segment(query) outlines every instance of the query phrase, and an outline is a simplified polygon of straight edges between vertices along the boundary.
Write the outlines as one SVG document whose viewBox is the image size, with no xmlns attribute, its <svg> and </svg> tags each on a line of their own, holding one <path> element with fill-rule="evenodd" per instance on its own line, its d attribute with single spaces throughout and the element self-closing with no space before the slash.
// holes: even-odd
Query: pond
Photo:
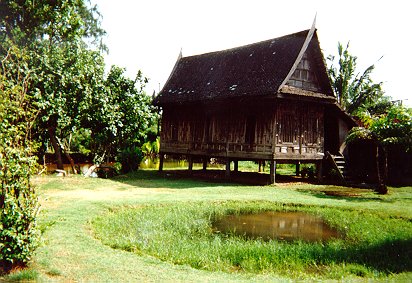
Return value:
<svg viewBox="0 0 412 283">
<path fill-rule="evenodd" d="M 310 242 L 326 241 L 335 238 L 341 238 L 340 233 L 326 223 L 320 218 L 312 215 L 300 212 L 272 212 L 264 212 L 256 214 L 232 215 L 227 215 L 222 218 L 217 220 L 212 224 L 214 232 L 218 233 L 243 236 L 250 239 L 256 239 L 260 238 L 264 240 L 268 240 L 272 239 L 288 241 L 299 240 Z"/>
</svg>

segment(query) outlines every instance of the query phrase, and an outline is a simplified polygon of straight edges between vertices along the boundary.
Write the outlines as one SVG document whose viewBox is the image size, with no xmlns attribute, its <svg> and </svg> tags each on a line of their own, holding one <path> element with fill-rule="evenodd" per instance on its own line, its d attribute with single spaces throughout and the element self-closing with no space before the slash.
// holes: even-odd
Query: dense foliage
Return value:
<svg viewBox="0 0 412 283">
<path fill-rule="evenodd" d="M 76 149 L 92 155 L 97 163 L 113 159 L 117 154 L 126 148 L 134 146 L 140 147 L 145 141 L 146 133 L 153 122 L 154 112 L 150 105 L 150 98 L 142 91 L 147 81 L 140 71 L 134 81 L 125 77 L 125 70 L 113 66 L 108 76 L 104 74 L 105 66 L 102 54 L 105 47 L 102 41 L 105 32 L 100 26 L 100 15 L 96 7 L 85 0 L 52 0 L 32 1 L 10 0 L 1 3 L 0 37 L 27 49 L 30 54 L 26 63 L 34 70 L 31 87 L 26 92 L 40 94 L 32 97 L 40 111 L 32 134 L 40 144 L 40 153 L 53 149 L 58 169 L 63 169 L 63 152 L 72 164 L 73 171 L 75 171 L 75 162 L 69 153 Z M 0 54 L 5 54 L 5 47 Z"/>
<path fill-rule="evenodd" d="M 371 115 L 368 113 L 363 113 L 361 118 L 364 125 L 364 127 L 357 127 L 352 130 L 347 139 L 348 143 L 358 139 L 373 140 L 384 146 L 396 145 L 401 147 L 406 151 L 412 150 L 412 109 L 399 106 L 393 106 L 385 113 L 378 115 Z"/>
<path fill-rule="evenodd" d="M 337 66 L 335 66 L 336 61 L 335 56 L 331 55 L 327 58 L 330 65 L 328 69 L 328 72 L 332 87 L 337 97 L 338 103 L 350 114 L 355 114 L 361 108 L 373 107 L 376 103 L 380 103 L 384 93 L 382 89 L 382 83 L 374 83 L 371 78 L 371 74 L 374 69 L 374 65 L 369 66 L 361 75 L 357 70 L 357 57 L 349 53 L 349 42 L 344 49 L 341 43 L 338 43 L 338 53 Z"/>
<path fill-rule="evenodd" d="M 125 70 L 113 65 L 107 77 L 103 82 L 100 89 L 100 93 L 96 93 L 93 97 L 91 103 L 88 116 L 82 127 L 91 129 L 92 152 L 94 152 L 96 161 L 99 163 L 103 161 L 105 157 L 111 158 L 115 157 L 118 153 L 136 146 L 140 147 L 145 141 L 147 132 L 153 123 L 156 116 L 155 112 L 151 104 L 151 98 L 145 94 L 144 89 L 147 79 L 139 71 L 134 81 L 124 75 Z"/>
<path fill-rule="evenodd" d="M 32 149 L 31 130 L 37 114 L 34 106 L 30 101 L 27 91 L 31 83 L 31 71 L 27 64 L 27 54 L 19 50 L 16 46 L 12 46 L 1 61 L 0 76 L 0 178 L 1 185 L 0 198 L 0 271 L 7 271 L 15 266 L 24 265 L 30 260 L 33 251 L 36 246 L 36 215 L 38 211 L 38 203 L 36 195 L 30 184 L 30 177 L 35 167 L 35 160 L 31 155 Z"/>
<path fill-rule="evenodd" d="M 387 193 L 386 183 L 388 172 L 388 156 L 390 148 L 396 148 L 402 152 L 410 152 L 412 149 L 412 109 L 395 105 L 391 105 L 386 112 L 379 114 L 372 114 L 367 111 L 359 113 L 363 126 L 353 128 L 350 132 L 346 140 L 348 144 L 361 141 L 370 141 L 376 146 L 376 169 L 378 176 L 378 184 L 377 191 L 380 193 Z"/>
</svg>

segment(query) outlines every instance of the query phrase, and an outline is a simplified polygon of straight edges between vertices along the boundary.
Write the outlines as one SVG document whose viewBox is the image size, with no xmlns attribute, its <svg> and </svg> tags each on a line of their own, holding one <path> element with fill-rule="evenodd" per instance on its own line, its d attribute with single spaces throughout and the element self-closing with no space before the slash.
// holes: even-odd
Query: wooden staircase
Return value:
<svg viewBox="0 0 412 283">
<path fill-rule="evenodd" d="M 342 155 L 333 155 L 328 152 L 327 152 L 325 156 L 327 161 L 329 161 L 329 163 L 332 167 L 332 168 L 336 170 L 338 176 L 343 183 L 348 184 L 352 183 L 352 178 L 348 169 L 345 159 Z"/>
</svg>

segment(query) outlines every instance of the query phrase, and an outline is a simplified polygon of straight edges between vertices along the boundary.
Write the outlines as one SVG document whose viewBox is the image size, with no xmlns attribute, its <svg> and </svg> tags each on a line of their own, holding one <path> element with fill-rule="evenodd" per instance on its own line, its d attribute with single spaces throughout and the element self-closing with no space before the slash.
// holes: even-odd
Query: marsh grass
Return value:
<svg viewBox="0 0 412 283">
<path fill-rule="evenodd" d="M 36 282 L 39 276 L 39 272 L 37 270 L 31 269 L 24 269 L 14 272 L 4 278 L 9 282 Z"/>
<path fill-rule="evenodd" d="M 152 255 L 162 260 L 177 264 L 187 264 L 195 268 L 213 271 L 240 271 L 256 273 L 275 273 L 299 278 L 306 275 L 315 274 L 328 278 L 337 278 L 350 275 L 365 277 L 385 276 L 389 274 L 412 270 L 411 247 L 412 224 L 410 220 L 368 210 L 344 209 L 322 206 L 284 205 L 279 203 L 263 201 L 225 201 L 221 202 L 183 202 L 177 205 L 151 205 L 139 207 L 124 207 L 112 210 L 92 221 L 95 235 L 105 244 L 117 249 Z M 258 213 L 263 211 L 300 211 L 320 216 L 328 223 L 344 234 L 344 239 L 336 239 L 326 242 L 307 243 L 302 241 L 290 243 L 278 241 L 249 240 L 241 236 L 216 234 L 212 231 L 211 224 L 214 220 L 228 214 Z"/>
</svg>

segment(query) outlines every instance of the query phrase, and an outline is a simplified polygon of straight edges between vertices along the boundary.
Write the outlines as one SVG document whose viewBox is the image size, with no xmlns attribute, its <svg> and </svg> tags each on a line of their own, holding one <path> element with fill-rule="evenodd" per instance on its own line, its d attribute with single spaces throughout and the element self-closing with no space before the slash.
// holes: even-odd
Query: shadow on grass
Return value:
<svg viewBox="0 0 412 283">
<path fill-rule="evenodd" d="M 231 172 L 230 178 L 225 178 L 225 170 L 209 170 L 205 171 L 201 170 L 194 170 L 191 172 L 187 170 L 167 170 L 160 172 L 153 170 L 138 170 L 138 171 L 130 173 L 126 175 L 121 175 L 111 179 L 111 180 L 123 183 L 137 187 L 154 188 L 186 189 L 191 188 L 238 186 L 255 186 L 270 185 L 269 174 L 253 172 Z M 276 175 L 276 183 L 295 183 L 303 181 L 309 183 L 308 179 L 300 178 L 293 176 L 288 176 Z"/>
<path fill-rule="evenodd" d="M 140 170 L 133 172 L 126 175 L 121 175 L 113 178 L 110 180 L 119 182 L 136 187 L 143 188 L 158 188 L 179 189 L 200 188 L 213 187 L 217 187 L 234 186 L 231 184 L 226 181 L 217 180 L 199 179 L 194 176 L 185 175 L 183 170 L 170 171 L 166 171 L 160 172 L 153 170 Z"/>
<path fill-rule="evenodd" d="M 356 245 L 344 250 L 336 250 L 330 253 L 327 250 L 324 256 L 325 259 L 339 263 L 351 263 L 360 264 L 370 268 L 379 272 L 382 272 L 386 274 L 406 272 L 412 272 L 412 239 L 406 240 L 389 240 L 385 242 L 374 245 L 370 245 L 360 246 Z"/>
<path fill-rule="evenodd" d="M 391 200 L 385 200 L 378 197 L 366 196 L 362 196 L 362 194 L 342 195 L 344 194 L 335 194 L 328 192 L 323 191 L 319 191 L 315 192 L 311 191 L 311 195 L 312 195 L 318 198 L 325 199 L 332 199 L 337 200 L 335 199 L 344 200 L 350 202 L 368 202 L 372 201 L 383 202 L 394 202 Z"/>
</svg>

